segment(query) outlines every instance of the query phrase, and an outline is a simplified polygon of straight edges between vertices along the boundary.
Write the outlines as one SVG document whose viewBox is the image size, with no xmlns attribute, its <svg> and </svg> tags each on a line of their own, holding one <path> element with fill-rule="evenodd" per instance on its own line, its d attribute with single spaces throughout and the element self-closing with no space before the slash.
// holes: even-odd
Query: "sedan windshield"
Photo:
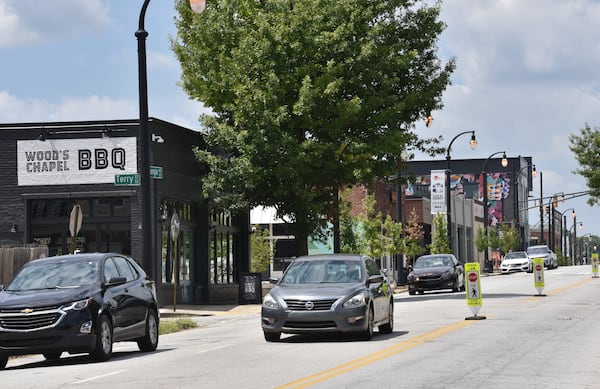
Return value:
<svg viewBox="0 0 600 389">
<path fill-rule="evenodd" d="M 446 256 L 432 256 L 430 257 L 426 257 L 418 258 L 415 264 L 414 268 L 420 268 L 441 267 L 445 267 L 454 265 L 452 259 Z"/>
<path fill-rule="evenodd" d="M 362 278 L 362 270 L 359 262 L 351 262 L 340 260 L 330 260 L 316 261 L 296 261 L 292 263 L 286 272 L 281 282 L 283 283 L 298 284 L 331 283 L 354 283 L 359 282 Z"/>
<path fill-rule="evenodd" d="M 6 289 L 10 291 L 20 291 L 46 289 L 75 288 L 81 286 L 93 284 L 98 280 L 99 266 L 97 261 L 83 261 L 79 262 L 40 262 L 24 267 L 10 283 Z"/>
</svg>

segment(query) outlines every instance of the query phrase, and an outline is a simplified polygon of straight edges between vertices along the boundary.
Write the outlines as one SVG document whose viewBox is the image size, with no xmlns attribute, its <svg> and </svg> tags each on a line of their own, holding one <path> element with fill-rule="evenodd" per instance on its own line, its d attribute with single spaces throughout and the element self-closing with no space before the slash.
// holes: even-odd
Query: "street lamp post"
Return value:
<svg viewBox="0 0 600 389">
<path fill-rule="evenodd" d="M 503 155 L 501 162 L 502 167 L 508 166 L 508 161 L 505 151 L 500 151 L 492 154 L 486 159 L 483 165 L 482 172 L 483 195 L 484 217 L 484 231 L 485 241 L 487 242 L 488 233 L 487 229 L 488 225 L 489 210 L 488 209 L 488 196 L 487 175 L 486 166 L 490 159 L 495 156 L 501 154 Z M 492 272 L 493 269 L 489 260 L 489 245 L 484 252 L 484 272 Z"/>
<path fill-rule="evenodd" d="M 561 215 L 561 219 L 563 222 L 563 226 L 565 226 L 561 228 L 561 252 L 566 262 L 567 254 L 567 250 L 566 252 L 567 245 L 566 243 L 567 235 L 566 233 L 567 221 L 565 213 L 569 211 L 572 211 L 572 216 L 575 222 L 576 218 L 576 213 L 574 208 L 569 208 L 560 213 Z M 564 236 L 563 238 L 563 231 L 565 231 Z"/>
<path fill-rule="evenodd" d="M 519 184 L 522 171 L 529 168 L 532 168 L 532 176 L 535 178 L 537 174 L 536 166 L 535 164 L 531 164 L 523 167 L 515 174 L 515 213 L 514 218 L 517 228 L 519 228 L 519 235 L 521 239 L 521 248 L 523 244 L 523 237 L 522 230 L 520 226 L 520 216 L 519 191 Z"/>
<path fill-rule="evenodd" d="M 138 30 L 134 33 L 137 39 L 138 55 L 138 82 L 139 98 L 140 158 L 141 197 L 142 235 L 142 257 L 141 262 L 144 268 L 151 274 L 154 279 L 157 279 L 154 257 L 155 253 L 153 236 L 154 230 L 152 227 L 154 213 L 151 201 L 150 168 L 150 156 L 151 146 L 148 125 L 149 116 L 148 111 L 147 71 L 146 54 L 146 40 L 148 33 L 145 29 L 145 16 L 150 0 L 145 0 L 142 6 L 139 17 Z M 199 13 L 203 11 L 205 6 L 205 0 L 190 0 L 190 6 L 195 13 Z"/>
<path fill-rule="evenodd" d="M 451 156 L 450 154 L 452 145 L 457 138 L 465 134 L 471 134 L 471 138 L 469 142 L 469 146 L 473 149 L 477 146 L 477 141 L 475 135 L 475 131 L 465 131 L 456 135 L 450 142 L 447 148 L 446 159 L 447 164 L 446 169 L 446 201 L 447 225 L 448 237 L 449 245 L 452 252 L 453 243 L 452 238 L 451 215 L 451 194 L 450 189 L 451 184 L 450 165 Z"/>
<path fill-rule="evenodd" d="M 576 253 L 576 228 L 575 228 L 578 224 L 580 227 L 580 229 L 583 229 L 583 223 L 581 222 L 576 222 L 576 217 L 574 217 L 574 222 L 570 229 L 569 230 L 569 237 L 571 234 L 571 230 L 573 230 L 573 242 L 571 243 L 571 247 L 572 255 L 571 260 L 572 266 L 574 266 L 576 262 L 576 257 L 575 259 Z"/>
<path fill-rule="evenodd" d="M 555 235 L 554 237 L 555 229 L 555 224 L 554 212 L 558 205 L 558 195 L 560 195 L 564 202 L 564 192 L 560 193 L 556 193 L 549 198 L 549 207 L 548 205 L 549 212 L 549 220 L 548 225 L 549 237 L 548 242 L 549 240 L 549 246 L 551 250 L 555 251 Z"/>
</svg>

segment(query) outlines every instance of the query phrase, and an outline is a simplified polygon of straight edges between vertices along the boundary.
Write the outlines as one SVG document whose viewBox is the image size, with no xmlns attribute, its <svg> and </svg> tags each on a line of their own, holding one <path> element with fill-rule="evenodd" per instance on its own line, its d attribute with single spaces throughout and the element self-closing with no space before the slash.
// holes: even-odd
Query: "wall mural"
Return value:
<svg viewBox="0 0 600 389">
<path fill-rule="evenodd" d="M 487 173 L 488 209 L 488 226 L 494 226 L 504 221 L 503 210 L 503 200 L 509 197 L 510 191 L 510 180 L 507 173 Z M 483 186 L 482 184 L 483 176 L 480 172 L 476 174 L 451 174 L 450 184 L 451 190 L 458 194 L 466 194 L 483 202 Z M 414 182 L 406 184 L 405 192 L 405 196 L 420 196 L 429 197 L 430 175 L 425 176 L 416 176 Z"/>
</svg>

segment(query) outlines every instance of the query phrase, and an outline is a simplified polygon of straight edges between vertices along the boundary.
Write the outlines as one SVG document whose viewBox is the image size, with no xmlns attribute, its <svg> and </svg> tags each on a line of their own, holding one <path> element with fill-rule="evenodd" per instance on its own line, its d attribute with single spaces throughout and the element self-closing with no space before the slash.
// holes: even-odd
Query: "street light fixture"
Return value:
<svg viewBox="0 0 600 389">
<path fill-rule="evenodd" d="M 501 151 L 491 154 L 485 161 L 482 169 L 483 191 L 484 220 L 484 232 L 485 240 L 487 243 L 488 230 L 487 232 L 489 212 L 488 207 L 488 195 L 487 174 L 486 167 L 491 158 L 497 155 L 502 154 L 501 164 L 504 168 L 508 166 L 508 160 L 505 151 Z M 492 273 L 493 269 L 489 260 L 489 247 L 486 247 L 484 254 L 485 261 L 484 262 L 484 271 Z"/>
<path fill-rule="evenodd" d="M 470 149 L 474 149 L 477 145 L 477 141 L 475 135 L 475 131 L 465 131 L 456 135 L 451 141 L 448 146 L 446 150 L 446 159 L 447 163 L 446 170 L 446 200 L 447 226 L 449 246 L 452 252 L 452 238 L 451 215 L 451 187 L 450 164 L 451 156 L 450 154 L 452 145 L 457 138 L 465 134 L 471 134 L 471 138 L 469 142 Z"/>
<path fill-rule="evenodd" d="M 140 171 L 141 185 L 140 189 L 141 193 L 142 235 L 142 256 L 141 261 L 144 269 L 150 273 L 154 279 L 157 279 L 154 257 L 155 256 L 154 243 L 152 238 L 154 231 L 152 227 L 154 213 L 151 201 L 150 170 L 150 156 L 151 146 L 148 125 L 148 108 L 147 75 L 146 50 L 146 39 L 149 35 L 144 26 L 146 12 L 151 0 L 145 0 L 142 6 L 139 17 L 138 30 L 134 33 L 137 39 L 138 49 L 138 74 L 140 125 L 140 131 L 139 135 L 140 143 L 140 156 L 141 162 Z M 190 6 L 194 13 L 201 13 L 205 7 L 205 0 L 190 0 Z"/>
</svg>

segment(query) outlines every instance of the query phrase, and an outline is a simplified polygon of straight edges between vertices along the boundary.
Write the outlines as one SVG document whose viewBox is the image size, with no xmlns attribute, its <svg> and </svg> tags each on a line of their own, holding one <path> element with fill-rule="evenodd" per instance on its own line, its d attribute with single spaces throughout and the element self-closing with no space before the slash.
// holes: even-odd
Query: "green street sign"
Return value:
<svg viewBox="0 0 600 389">
<path fill-rule="evenodd" d="M 163 177 L 163 168 L 159 166 L 151 166 L 150 169 L 150 177 L 156 179 L 162 179 Z"/>
<path fill-rule="evenodd" d="M 136 173 L 132 173 L 134 174 L 119 174 L 115 175 L 115 182 L 114 182 L 116 186 L 139 186 L 141 181 L 140 178 L 140 174 Z"/>
</svg>

